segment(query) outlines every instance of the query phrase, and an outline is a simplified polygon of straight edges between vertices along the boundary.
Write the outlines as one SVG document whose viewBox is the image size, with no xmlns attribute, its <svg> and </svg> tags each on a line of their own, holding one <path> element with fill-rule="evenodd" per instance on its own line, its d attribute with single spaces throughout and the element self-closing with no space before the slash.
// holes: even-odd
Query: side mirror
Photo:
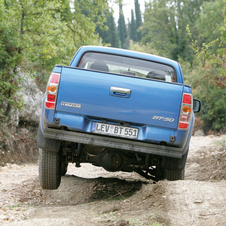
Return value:
<svg viewBox="0 0 226 226">
<path fill-rule="evenodd" d="M 196 99 L 193 99 L 193 112 L 196 113 L 200 111 L 201 109 L 201 101 Z"/>
</svg>

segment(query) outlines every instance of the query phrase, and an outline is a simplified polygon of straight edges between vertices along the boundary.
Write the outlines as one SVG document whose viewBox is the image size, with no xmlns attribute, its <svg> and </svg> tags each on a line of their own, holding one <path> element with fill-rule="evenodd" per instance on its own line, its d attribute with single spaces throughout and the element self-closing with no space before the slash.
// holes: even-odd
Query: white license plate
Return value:
<svg viewBox="0 0 226 226">
<path fill-rule="evenodd" d="M 138 135 L 138 129 L 136 128 L 127 127 L 114 125 L 101 123 L 93 122 L 92 125 L 91 131 L 95 133 L 103 134 L 108 135 L 122 137 L 133 139 L 136 139 Z"/>
</svg>

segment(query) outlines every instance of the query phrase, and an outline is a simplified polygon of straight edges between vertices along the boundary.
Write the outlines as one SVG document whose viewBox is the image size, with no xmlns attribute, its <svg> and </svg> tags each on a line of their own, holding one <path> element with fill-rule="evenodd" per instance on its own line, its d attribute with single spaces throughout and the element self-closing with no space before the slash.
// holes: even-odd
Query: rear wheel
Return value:
<svg viewBox="0 0 226 226">
<path fill-rule="evenodd" d="M 61 176 L 64 176 L 66 174 L 68 166 L 68 163 L 64 162 L 62 162 L 61 167 Z"/>
<path fill-rule="evenodd" d="M 165 179 L 170 181 L 179 180 L 184 180 L 184 174 L 185 170 L 183 168 L 182 170 L 178 169 L 163 169 L 161 166 L 162 170 L 162 179 Z"/>
<path fill-rule="evenodd" d="M 170 181 L 180 180 L 184 180 L 184 174 L 185 170 L 173 170 L 165 169 L 160 166 L 157 166 L 153 169 L 151 166 L 150 168 L 146 170 L 142 170 L 140 169 L 136 170 L 136 172 L 147 179 L 151 179 L 156 182 L 162 180 L 166 179 Z"/>
<path fill-rule="evenodd" d="M 165 176 L 164 174 L 165 179 L 169 180 L 170 181 L 180 180 L 184 180 L 185 169 L 184 171 L 184 169 L 180 170 L 172 170 L 166 169 L 164 170 Z"/>
<path fill-rule="evenodd" d="M 61 167 L 60 156 L 59 152 L 48 151 L 41 149 L 39 149 L 39 178 L 40 184 L 43 189 L 56 189 L 59 187 L 61 180 Z"/>
<path fill-rule="evenodd" d="M 166 179 L 170 181 L 179 180 L 184 180 L 185 170 L 185 166 L 188 154 L 188 153 L 189 147 L 186 152 L 181 158 L 163 157 L 163 158 L 161 166 L 162 167 L 164 171 L 163 176 L 164 174 L 164 179 Z"/>
<path fill-rule="evenodd" d="M 182 170 L 176 169 L 165 169 L 159 166 L 157 168 L 157 172 L 155 177 L 155 181 L 163 180 L 166 179 L 170 181 L 180 180 L 184 180 L 184 177 L 185 171 L 183 168 Z"/>
</svg>

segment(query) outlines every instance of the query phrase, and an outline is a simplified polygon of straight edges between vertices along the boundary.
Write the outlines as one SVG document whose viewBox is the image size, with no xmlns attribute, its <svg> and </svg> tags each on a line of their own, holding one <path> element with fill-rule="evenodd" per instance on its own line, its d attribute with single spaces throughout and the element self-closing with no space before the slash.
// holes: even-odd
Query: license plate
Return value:
<svg viewBox="0 0 226 226">
<path fill-rule="evenodd" d="M 133 139 L 136 139 L 138 135 L 138 131 L 140 131 L 136 128 L 127 127 L 114 125 L 102 123 L 98 123 L 94 122 L 92 124 L 91 132 L 108 135 L 122 137 Z"/>
</svg>

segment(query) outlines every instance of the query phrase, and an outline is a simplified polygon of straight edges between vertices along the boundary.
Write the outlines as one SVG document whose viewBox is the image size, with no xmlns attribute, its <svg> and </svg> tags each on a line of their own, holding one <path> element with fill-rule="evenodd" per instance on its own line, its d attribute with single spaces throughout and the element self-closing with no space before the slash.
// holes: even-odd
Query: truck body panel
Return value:
<svg viewBox="0 0 226 226">
<path fill-rule="evenodd" d="M 136 124 L 144 124 L 169 128 L 173 129 L 177 129 L 178 123 L 178 117 L 180 109 L 183 87 L 182 85 L 161 82 L 110 74 L 99 72 L 88 71 L 75 68 L 67 68 L 63 67 L 62 71 L 56 107 L 56 112 L 67 112 L 73 114 L 77 114 L 106 119 L 114 120 Z M 111 87 L 118 87 L 131 90 L 131 95 L 127 98 L 110 92 Z M 75 103 L 80 105 L 82 107 L 68 107 L 67 105 L 63 105 L 62 102 Z M 156 120 L 152 118 L 155 116 L 159 116 L 173 120 Z"/>
</svg>

